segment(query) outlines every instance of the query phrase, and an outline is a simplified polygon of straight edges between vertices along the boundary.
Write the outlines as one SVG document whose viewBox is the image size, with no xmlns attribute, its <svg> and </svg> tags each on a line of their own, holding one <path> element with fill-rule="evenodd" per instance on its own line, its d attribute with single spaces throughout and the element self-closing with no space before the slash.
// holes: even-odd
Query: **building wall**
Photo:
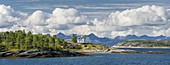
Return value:
<svg viewBox="0 0 170 65">
<path fill-rule="evenodd" d="M 85 43 L 85 39 L 82 39 L 78 38 L 77 41 L 79 43 Z"/>
</svg>

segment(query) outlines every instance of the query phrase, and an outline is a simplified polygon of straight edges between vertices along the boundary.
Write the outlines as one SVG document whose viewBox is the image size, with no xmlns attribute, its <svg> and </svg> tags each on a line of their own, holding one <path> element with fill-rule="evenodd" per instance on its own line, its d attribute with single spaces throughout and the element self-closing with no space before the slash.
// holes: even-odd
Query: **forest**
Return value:
<svg viewBox="0 0 170 65">
<path fill-rule="evenodd" d="M 107 49 L 108 47 L 101 45 L 89 43 L 81 44 L 76 43 L 72 43 L 68 42 L 61 38 L 57 38 L 57 36 L 55 35 L 51 36 L 48 34 L 49 35 L 37 34 L 32 34 L 31 32 L 27 32 L 27 33 L 23 30 L 19 30 L 17 31 L 13 31 L 1 32 L 0 35 L 0 51 L 11 51 L 26 50 L 24 51 L 33 49 L 46 50 L 64 50 L 77 49 L 81 50 L 79 49 Z"/>
</svg>

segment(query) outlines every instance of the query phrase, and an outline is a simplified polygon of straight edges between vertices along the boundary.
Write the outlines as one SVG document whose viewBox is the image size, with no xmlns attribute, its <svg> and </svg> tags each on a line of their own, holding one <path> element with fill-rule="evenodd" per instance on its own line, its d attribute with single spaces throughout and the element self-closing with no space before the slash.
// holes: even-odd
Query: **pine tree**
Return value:
<svg viewBox="0 0 170 65">
<path fill-rule="evenodd" d="M 73 34 L 72 37 L 72 42 L 77 43 L 77 38 L 75 34 Z"/>
</svg>

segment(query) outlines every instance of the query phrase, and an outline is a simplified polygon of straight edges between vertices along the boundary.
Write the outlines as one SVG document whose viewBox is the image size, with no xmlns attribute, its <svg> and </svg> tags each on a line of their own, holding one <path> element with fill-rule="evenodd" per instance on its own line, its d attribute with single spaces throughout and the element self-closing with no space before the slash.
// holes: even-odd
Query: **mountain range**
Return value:
<svg viewBox="0 0 170 65">
<path fill-rule="evenodd" d="M 134 35 L 120 36 L 118 36 L 112 39 L 111 38 L 103 37 L 104 38 L 99 37 L 92 33 L 88 35 L 86 35 L 86 40 L 87 38 L 88 42 L 98 44 L 109 46 L 112 46 L 118 43 L 130 40 L 159 40 L 157 41 L 164 40 L 170 40 L 170 37 L 164 36 L 163 35 L 157 36 L 150 36 L 144 35 L 140 36 Z M 62 39 L 68 40 L 72 39 L 72 35 L 66 35 L 62 33 L 58 33 L 56 36 L 59 38 L 64 38 Z M 81 36 L 83 35 L 79 35 L 75 34 L 77 37 Z"/>
</svg>

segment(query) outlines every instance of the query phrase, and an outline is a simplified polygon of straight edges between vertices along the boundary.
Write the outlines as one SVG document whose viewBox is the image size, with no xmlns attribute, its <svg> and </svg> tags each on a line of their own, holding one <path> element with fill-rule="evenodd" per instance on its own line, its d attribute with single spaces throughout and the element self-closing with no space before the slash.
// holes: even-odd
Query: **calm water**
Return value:
<svg viewBox="0 0 170 65">
<path fill-rule="evenodd" d="M 0 65 L 170 65 L 170 54 L 92 54 L 91 56 L 77 57 L 73 57 L 57 58 L 37 58 L 25 59 L 27 58 L 23 59 L 0 59 Z"/>
</svg>

